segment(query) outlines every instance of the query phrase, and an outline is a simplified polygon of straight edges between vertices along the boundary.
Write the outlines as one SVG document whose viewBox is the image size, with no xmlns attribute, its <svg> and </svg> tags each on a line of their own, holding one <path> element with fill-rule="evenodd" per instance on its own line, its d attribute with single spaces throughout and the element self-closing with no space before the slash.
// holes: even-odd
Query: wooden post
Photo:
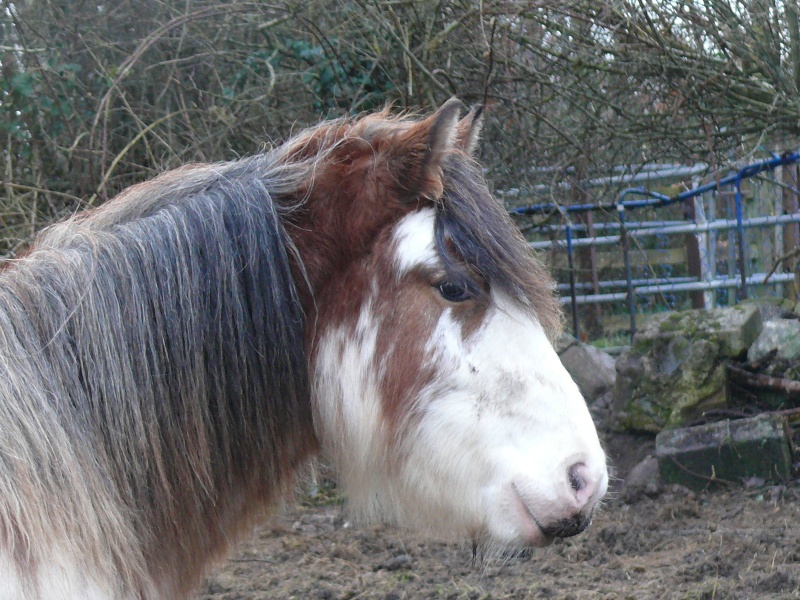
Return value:
<svg viewBox="0 0 800 600">
<path fill-rule="evenodd" d="M 701 253 L 706 249 L 701 247 L 701 236 L 694 233 L 688 233 L 684 236 L 686 248 L 687 269 L 690 276 L 695 277 L 702 281 L 705 275 L 703 271 Z M 702 204 L 702 198 L 689 198 L 684 203 L 684 215 L 686 219 L 695 223 L 699 220 L 705 223 L 705 216 Z M 705 295 L 702 290 L 690 291 L 690 295 L 693 309 L 706 308 Z M 706 240 L 704 234 L 702 240 Z"/>
<path fill-rule="evenodd" d="M 596 251 L 594 246 L 580 246 L 577 253 L 578 257 L 578 273 L 580 282 L 591 283 L 591 294 L 598 294 L 600 290 Z M 597 303 L 588 303 L 582 309 L 583 317 L 583 328 L 587 339 L 595 339 L 603 334 L 601 315 L 601 306 Z M 581 158 L 575 166 L 575 177 L 573 181 L 571 198 L 572 204 L 587 204 L 589 200 L 584 184 L 586 171 L 585 158 Z M 595 236 L 594 217 L 592 211 L 574 213 L 576 222 L 586 226 L 584 237 L 591 237 Z"/>
<path fill-rule="evenodd" d="M 732 278 L 736 276 L 737 266 L 737 254 L 736 233 L 734 229 L 727 229 L 725 232 L 725 253 L 726 275 Z M 725 189 L 727 190 L 721 190 L 718 196 L 721 206 L 724 211 L 724 218 L 730 220 L 735 218 L 735 190 Z M 731 306 L 735 304 L 735 293 L 732 289 L 728 295 L 727 305 Z"/>
<path fill-rule="evenodd" d="M 711 281 L 716 279 L 716 259 L 716 250 L 718 231 L 711 229 L 705 236 L 705 254 L 701 256 L 701 266 L 704 270 L 703 274 L 704 280 Z M 703 194 L 702 205 L 705 209 L 705 222 L 713 222 L 716 218 L 716 211 L 717 191 L 710 191 Z M 717 302 L 717 295 L 715 290 L 708 290 L 704 292 L 705 307 L 708 309 L 715 307 Z"/>
<path fill-rule="evenodd" d="M 781 166 L 779 178 L 784 185 L 782 189 L 783 214 L 790 214 L 797 213 L 800 209 L 797 190 L 798 186 L 798 164 Z M 796 302 L 798 298 L 798 288 L 800 284 L 800 273 L 798 269 L 798 261 L 796 257 L 786 259 L 782 271 L 795 273 L 794 285 L 784 285 L 784 297 Z M 783 252 L 785 256 L 794 250 L 800 243 L 800 233 L 797 223 L 790 223 L 783 226 Z"/>
<path fill-rule="evenodd" d="M 600 290 L 596 250 L 594 246 L 580 246 L 578 250 L 579 274 L 580 281 L 591 284 L 591 294 L 598 294 Z M 593 339 L 602 335 L 601 306 L 597 303 L 589 303 L 584 308 L 584 329 L 589 339 Z M 584 237 L 593 237 L 596 232 L 594 225 L 594 214 L 590 211 L 576 214 L 576 221 L 586 225 L 586 232 Z"/>
</svg>

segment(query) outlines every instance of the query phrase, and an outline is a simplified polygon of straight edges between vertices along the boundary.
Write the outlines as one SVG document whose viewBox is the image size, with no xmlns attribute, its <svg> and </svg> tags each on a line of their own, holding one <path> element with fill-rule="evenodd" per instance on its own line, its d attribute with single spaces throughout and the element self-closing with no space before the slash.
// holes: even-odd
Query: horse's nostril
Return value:
<svg viewBox="0 0 800 600">
<path fill-rule="evenodd" d="M 586 479 L 584 473 L 586 466 L 582 463 L 577 463 L 569 468 L 568 473 L 569 482 L 571 487 L 575 492 L 579 492 L 586 487 Z"/>
</svg>

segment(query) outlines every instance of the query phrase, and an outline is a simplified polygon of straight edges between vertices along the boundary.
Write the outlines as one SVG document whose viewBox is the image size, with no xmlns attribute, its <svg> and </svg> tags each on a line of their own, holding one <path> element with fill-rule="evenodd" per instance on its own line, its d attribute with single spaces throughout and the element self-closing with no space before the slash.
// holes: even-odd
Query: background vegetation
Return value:
<svg viewBox="0 0 800 600">
<path fill-rule="evenodd" d="M 705 162 L 712 168 L 769 151 L 793 148 L 800 132 L 800 39 L 797 0 L 548 0 L 280 0 L 273 2 L 237 0 L 3 0 L 0 15 L 0 254 L 11 258 L 40 226 L 75 210 L 100 203 L 128 185 L 188 161 L 217 161 L 251 153 L 299 128 L 325 118 L 357 113 L 392 103 L 399 108 L 428 109 L 457 94 L 468 104 L 482 102 L 488 107 L 483 158 L 496 188 L 523 190 L 515 201 L 529 201 L 525 191 L 544 190 L 559 202 L 595 200 L 610 190 L 557 185 L 634 169 L 646 162 Z"/>
</svg>

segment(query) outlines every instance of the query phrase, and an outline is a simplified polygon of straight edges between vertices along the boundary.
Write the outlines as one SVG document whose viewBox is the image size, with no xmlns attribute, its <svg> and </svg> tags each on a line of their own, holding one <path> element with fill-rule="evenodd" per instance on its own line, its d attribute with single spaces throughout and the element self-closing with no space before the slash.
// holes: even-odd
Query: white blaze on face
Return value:
<svg viewBox="0 0 800 600">
<path fill-rule="evenodd" d="M 452 365 L 452 375 L 427 391 L 425 416 L 408 440 L 407 472 L 426 472 L 430 490 L 436 486 L 449 497 L 470 499 L 470 509 L 478 513 L 484 531 L 495 541 L 515 545 L 536 544 L 546 541 L 539 529 L 588 511 L 588 516 L 607 488 L 606 462 L 594 426 L 582 396 L 561 363 L 538 322 L 506 298 L 493 293 L 493 303 L 481 328 L 468 340 L 461 339 L 459 324 L 444 314 L 432 343 L 435 347 L 440 364 Z M 570 469 L 577 465 L 594 484 L 590 496 L 581 498 L 570 482 Z M 432 470 L 430 458 L 436 452 L 441 458 Z M 448 458 L 459 466 L 452 470 L 447 467 Z"/>
<path fill-rule="evenodd" d="M 424 360 L 435 372 L 405 409 L 404 419 L 391 425 L 385 417 L 380 381 L 391 366 L 376 355 L 376 341 L 381 331 L 381 315 L 375 313 L 376 295 L 363 304 L 357 325 L 333 326 L 321 336 L 315 363 L 315 399 L 318 429 L 324 448 L 336 462 L 354 512 L 368 518 L 380 518 L 456 536 L 479 538 L 500 545 L 522 546 L 547 544 L 555 524 L 567 522 L 580 515 L 587 520 L 607 488 L 606 460 L 585 402 L 534 316 L 507 296 L 493 289 L 481 323 L 475 328 L 465 328 L 459 318 L 458 305 L 445 302 L 431 283 L 418 292 L 427 295 L 438 317 L 433 331 L 426 332 Z M 395 228 L 393 267 L 399 280 L 419 267 L 442 267 L 434 247 L 434 211 L 427 209 L 406 216 Z"/>
</svg>

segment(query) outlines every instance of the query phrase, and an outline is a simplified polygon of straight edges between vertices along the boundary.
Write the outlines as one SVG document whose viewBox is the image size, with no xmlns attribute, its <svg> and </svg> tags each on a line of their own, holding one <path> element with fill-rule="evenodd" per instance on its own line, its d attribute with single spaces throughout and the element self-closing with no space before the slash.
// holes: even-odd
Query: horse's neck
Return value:
<svg viewBox="0 0 800 600">
<path fill-rule="evenodd" d="M 310 197 L 300 210 L 292 212 L 284 218 L 285 229 L 297 250 L 296 256 L 290 255 L 293 274 L 304 311 L 308 322 L 316 315 L 321 296 L 328 285 L 341 277 L 356 264 L 372 252 L 376 244 L 387 239 L 392 225 L 412 209 L 395 202 L 377 206 L 373 200 L 349 198 L 344 194 L 332 194 L 328 196 L 318 194 Z"/>
</svg>

